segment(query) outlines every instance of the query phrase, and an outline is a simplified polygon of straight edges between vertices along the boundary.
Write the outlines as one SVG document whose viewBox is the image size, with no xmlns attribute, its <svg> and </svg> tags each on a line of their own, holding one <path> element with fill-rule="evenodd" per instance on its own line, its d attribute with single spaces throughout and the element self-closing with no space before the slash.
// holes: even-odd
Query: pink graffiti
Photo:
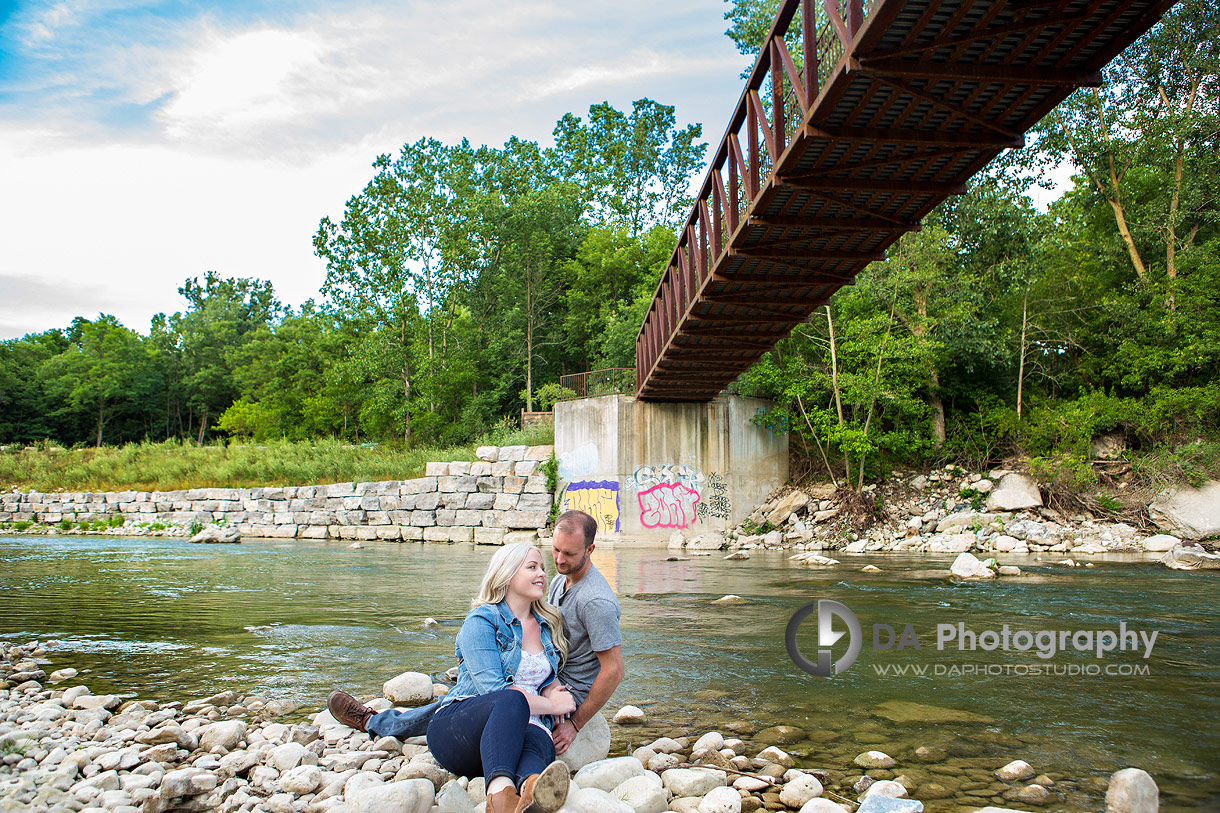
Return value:
<svg viewBox="0 0 1220 813">
<path fill-rule="evenodd" d="M 685 528 L 695 523 L 697 519 L 695 505 L 700 499 L 699 492 L 679 483 L 661 483 L 637 494 L 641 511 L 640 518 L 642 524 L 648 528 L 664 527 L 675 528 Z"/>
</svg>

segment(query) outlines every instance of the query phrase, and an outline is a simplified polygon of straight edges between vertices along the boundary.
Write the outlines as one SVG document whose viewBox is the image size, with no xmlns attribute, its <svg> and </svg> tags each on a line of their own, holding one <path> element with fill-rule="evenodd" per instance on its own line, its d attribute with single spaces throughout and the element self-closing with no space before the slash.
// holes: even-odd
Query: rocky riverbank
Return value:
<svg viewBox="0 0 1220 813">
<path fill-rule="evenodd" d="M 736 527 L 722 533 L 677 532 L 670 538 L 669 548 L 696 551 L 729 550 L 747 555 L 750 549 L 792 549 L 805 552 L 838 551 L 845 553 L 898 552 L 916 553 L 1065 554 L 1088 556 L 1115 553 L 1155 553 L 1161 556 L 1186 540 L 1220 534 L 1220 482 L 1166 496 L 1151 506 L 1150 517 L 1162 527 L 1141 528 L 1083 513 L 1069 514 L 1044 505 L 1040 485 L 1026 474 L 1005 470 L 972 473 L 951 464 L 942 470 L 897 477 L 883 486 L 870 485 L 851 500 L 832 486 L 781 489 Z M 1215 505 L 1201 499 L 1214 491 L 1219 495 Z"/>
<path fill-rule="evenodd" d="M 288 722 L 292 708 L 228 691 L 184 704 L 92 694 L 72 668 L 48 673 L 47 646 L 0 643 L 0 809 L 107 812 L 203 811 L 481 813 L 484 807 L 483 779 L 452 776 L 433 760 L 423 739 L 374 738 L 338 724 L 325 710 L 306 722 Z M 727 721 L 719 731 L 654 732 L 641 709 L 626 706 L 615 716 L 614 741 L 647 741 L 624 756 L 610 757 L 611 727 L 601 716 L 585 728 L 566 756 L 574 775 L 566 813 L 751 813 L 762 809 L 808 813 L 914 813 L 928 811 L 1029 810 L 1051 805 L 1070 810 L 1096 809 L 1102 804 L 1115 813 L 1150 813 L 1157 810 L 1158 789 L 1143 770 L 1126 769 L 1109 777 L 1073 777 L 1037 768 L 996 749 L 1021 746 L 1021 740 L 998 733 L 983 716 L 892 700 L 875 711 L 886 719 L 976 726 L 980 731 L 973 746 L 964 738 L 885 753 L 874 734 L 846 744 L 833 732 L 807 732 L 793 726 Z M 402 703 L 402 687 L 420 683 L 426 696 L 432 677 L 410 672 L 386 683 L 386 694 Z M 371 699 L 374 708 L 390 708 L 390 698 Z M 445 691 L 444 684 L 433 684 L 431 694 Z"/>
</svg>

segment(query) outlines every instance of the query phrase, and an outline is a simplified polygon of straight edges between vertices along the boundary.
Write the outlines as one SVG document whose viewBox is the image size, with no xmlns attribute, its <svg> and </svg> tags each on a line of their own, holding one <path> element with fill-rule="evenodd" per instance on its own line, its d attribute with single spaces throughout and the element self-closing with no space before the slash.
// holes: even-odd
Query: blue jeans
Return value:
<svg viewBox="0 0 1220 813">
<path fill-rule="evenodd" d="M 426 734 L 430 722 L 441 702 L 439 700 L 427 705 L 404 711 L 389 710 L 375 714 L 368 720 L 367 726 L 368 732 L 376 737 L 388 736 L 402 740 Z"/>
<path fill-rule="evenodd" d="M 551 734 L 541 727 L 529 723 L 530 712 L 526 696 L 515 689 L 504 689 L 451 703 L 434 716 L 427 732 L 428 746 L 434 757 L 445 769 L 457 775 L 469 777 L 484 776 L 487 783 L 500 775 L 509 778 L 518 789 L 526 777 L 540 773 L 556 756 Z"/>
</svg>

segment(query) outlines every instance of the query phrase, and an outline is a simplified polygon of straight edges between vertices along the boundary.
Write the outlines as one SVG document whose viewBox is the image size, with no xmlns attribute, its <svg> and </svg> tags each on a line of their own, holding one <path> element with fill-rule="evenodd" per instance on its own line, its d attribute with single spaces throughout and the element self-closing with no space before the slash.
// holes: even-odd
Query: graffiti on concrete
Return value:
<svg viewBox="0 0 1220 813">
<path fill-rule="evenodd" d="M 640 522 L 647 528 L 672 528 L 679 529 L 691 527 L 699 519 L 695 507 L 700 499 L 700 492 L 678 482 L 663 482 L 640 492 L 637 496 L 640 509 Z"/>
<path fill-rule="evenodd" d="M 731 503 L 727 495 L 727 486 L 722 477 L 717 473 L 712 473 L 707 477 L 706 486 L 701 500 L 695 505 L 701 520 L 718 519 L 729 520 L 731 513 Z"/>
<path fill-rule="evenodd" d="M 664 483 L 678 483 L 691 490 L 701 491 L 705 478 L 703 474 L 690 465 L 643 465 L 636 468 L 631 482 L 639 489 L 646 489 Z"/>
<path fill-rule="evenodd" d="M 600 462 L 598 447 L 594 443 L 590 442 L 569 451 L 558 457 L 560 479 L 571 480 L 592 474 L 598 469 Z"/>
<path fill-rule="evenodd" d="M 579 481 L 570 483 L 565 492 L 561 505 L 561 511 L 581 510 L 593 517 L 597 521 L 599 530 L 607 531 L 612 528 L 616 532 L 621 531 L 619 503 L 619 485 L 617 481 Z"/>
</svg>

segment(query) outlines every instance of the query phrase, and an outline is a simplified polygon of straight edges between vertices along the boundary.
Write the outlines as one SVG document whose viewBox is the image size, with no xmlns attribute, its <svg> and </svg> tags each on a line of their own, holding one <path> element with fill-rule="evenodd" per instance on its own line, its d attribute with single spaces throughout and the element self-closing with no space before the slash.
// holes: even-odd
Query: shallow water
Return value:
<svg viewBox="0 0 1220 813">
<path fill-rule="evenodd" d="M 621 597 L 627 676 L 610 705 L 641 705 L 651 717 L 644 730 L 616 728 L 615 753 L 661 734 L 694 733 L 731 724 L 745 732 L 780 723 L 799 726 L 810 736 L 790 746 L 807 766 L 828 768 L 836 779 L 858 776 L 849 763 L 858 752 L 875 748 L 900 758 L 900 771 L 928 781 L 985 785 L 984 773 L 1020 757 L 1058 780 L 1054 809 L 1086 810 L 1103 808 L 1102 793 L 1087 781 L 1126 766 L 1143 767 L 1158 780 L 1164 810 L 1220 809 L 1220 699 L 1220 611 L 1214 574 L 1172 572 L 1147 560 L 1110 561 L 1071 570 L 1026 558 L 1027 576 L 988 584 L 951 585 L 943 578 L 952 556 L 840 556 L 844 564 L 830 569 L 806 568 L 777 553 L 755 553 L 748 562 L 725 562 L 717 555 L 670 562 L 664 549 L 621 546 L 598 548 L 594 560 Z M 58 640 L 50 655 L 55 667 L 74 666 L 91 690 L 188 701 L 226 688 L 320 707 L 332 687 L 373 694 L 387 678 L 407 669 L 439 673 L 453 665 L 454 637 L 492 548 L 367 543 L 365 551 L 347 551 L 346 543 L 250 541 L 237 546 L 196 546 L 173 540 L 97 538 L 0 537 L 0 640 Z M 970 630 L 1115 630 L 1122 620 L 1130 629 L 1159 632 L 1152 654 L 1063 652 L 1046 661 L 1029 652 L 936 650 L 935 625 L 964 623 Z M 783 635 L 792 612 L 817 597 L 840 600 L 858 616 L 866 641 L 852 668 L 830 679 L 806 675 L 787 656 Z M 993 723 L 898 723 L 875 715 L 877 705 L 892 699 L 984 713 Z M 912 625 L 922 648 L 873 651 L 872 624 Z M 939 766 L 921 766 L 901 758 L 920 745 L 942 745 L 951 757 Z M 817 651 L 816 619 L 801 625 L 800 646 L 808 657 Z M 1061 674 L 989 674 L 1015 665 L 1053 666 Z M 928 804 L 930 810 L 957 810 L 965 798 L 958 787 L 954 799 Z M 1148 675 L 1106 675 L 1106 666 L 1147 667 Z M 732 592 L 749 603 L 721 608 L 710 602 Z M 975 807 L 995 803 L 980 786 Z M 901 668 L 925 668 L 924 676 L 894 673 Z M 441 621 L 440 628 L 422 628 L 428 615 Z M 871 561 L 884 572 L 859 573 Z"/>
</svg>

